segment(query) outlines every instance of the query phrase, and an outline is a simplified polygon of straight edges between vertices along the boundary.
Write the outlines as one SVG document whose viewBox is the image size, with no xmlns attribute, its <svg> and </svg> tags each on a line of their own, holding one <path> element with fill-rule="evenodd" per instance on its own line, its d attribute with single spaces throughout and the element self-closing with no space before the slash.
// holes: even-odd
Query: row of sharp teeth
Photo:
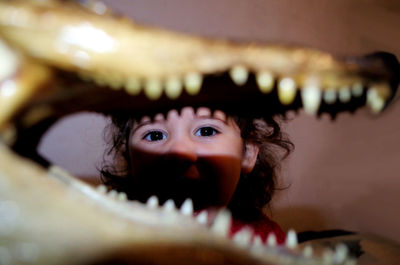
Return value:
<svg viewBox="0 0 400 265">
<path fill-rule="evenodd" d="M 176 77 L 171 77 L 162 82 L 160 79 L 149 79 L 143 82 L 135 77 L 129 78 L 124 83 L 121 78 L 103 77 L 98 77 L 94 78 L 95 82 L 102 86 L 107 85 L 115 89 L 120 89 L 123 85 L 127 93 L 131 95 L 138 95 L 144 87 L 144 94 L 150 99 L 153 100 L 159 99 L 164 91 L 167 97 L 171 99 L 175 99 L 179 97 L 185 88 L 186 93 L 190 95 L 195 95 L 199 93 L 203 82 L 203 75 L 194 72 L 186 75 L 182 78 Z M 300 95 L 305 112 L 309 114 L 313 114 L 317 113 L 322 101 L 328 104 L 333 104 L 337 101 L 344 103 L 350 102 L 352 97 L 361 97 L 364 93 L 364 88 L 362 82 L 355 83 L 351 86 L 344 86 L 339 89 L 329 88 L 322 91 L 314 77 L 309 79 L 300 91 Z M 259 88 L 262 93 L 272 93 L 276 83 L 278 98 L 283 105 L 290 105 L 295 100 L 298 91 L 296 81 L 290 77 L 283 77 L 278 80 L 270 71 L 261 71 L 256 74 L 256 82 Z M 0 57 L 4 59 L 7 63 L 0 64 L 0 83 L 15 72 L 18 67 L 18 58 L 5 43 L 0 40 Z M 367 90 L 367 105 L 376 113 L 380 112 L 385 106 L 385 100 L 380 96 L 376 87 L 372 86 Z M 245 85 L 249 77 L 249 70 L 242 66 L 235 66 L 230 71 L 231 80 L 238 86 Z M 83 75 L 83 79 L 92 79 L 87 76 Z"/>
<path fill-rule="evenodd" d="M 108 85 L 114 89 L 120 89 L 124 86 L 126 92 L 131 95 L 138 95 L 144 88 L 144 93 L 150 100 L 156 100 L 162 96 L 164 90 L 166 96 L 171 99 L 175 99 L 179 97 L 185 88 L 186 93 L 190 95 L 195 95 L 199 93 L 201 89 L 203 81 L 203 76 L 198 73 L 190 73 L 182 78 L 176 77 L 170 77 L 163 81 L 159 79 L 150 79 L 143 81 L 137 78 L 129 78 L 123 83 L 121 79 L 115 78 L 95 78 L 94 81 L 100 85 Z M 360 82 L 338 88 L 326 88 L 323 92 L 315 78 L 310 78 L 300 90 L 300 94 L 304 109 L 306 113 L 311 114 L 317 113 L 322 101 L 329 105 L 333 104 L 337 101 L 341 103 L 349 103 L 353 97 L 356 98 L 364 95 L 364 85 Z M 299 90 L 295 80 L 290 77 L 284 77 L 277 79 L 274 74 L 268 71 L 261 71 L 256 74 L 256 82 L 260 91 L 266 94 L 272 92 L 276 83 L 278 98 L 283 105 L 290 105 L 295 99 Z M 373 112 L 377 113 L 381 111 L 385 105 L 385 100 L 380 97 L 376 87 L 372 86 L 367 90 L 367 103 Z M 232 68 L 229 72 L 232 80 L 237 86 L 241 86 L 245 85 L 249 77 L 249 72 L 244 66 L 237 66 Z"/>
<path fill-rule="evenodd" d="M 233 235 L 232 240 L 235 244 L 241 247 L 249 247 L 255 251 L 263 250 L 266 247 L 271 248 L 278 246 L 277 237 L 273 232 L 269 234 L 265 242 L 263 240 L 259 235 L 255 235 L 251 228 L 245 227 Z M 155 210 L 161 208 L 162 211 L 173 214 L 181 214 L 184 216 L 190 217 L 194 216 L 193 203 L 191 199 L 189 198 L 184 201 L 180 209 L 177 208 L 175 202 L 171 199 L 168 200 L 161 206 L 157 197 L 152 195 L 146 202 L 146 207 L 151 210 Z M 228 238 L 232 221 L 231 213 L 225 209 L 219 211 L 209 229 L 216 235 L 224 238 Z M 323 264 L 342 264 L 345 260 L 347 265 L 355 264 L 353 260 L 348 258 L 348 250 L 347 246 L 343 244 L 339 244 L 334 252 L 328 249 L 323 252 L 322 257 Z M 108 195 L 112 199 L 120 201 L 127 201 L 127 196 L 125 193 L 112 190 L 108 192 L 106 186 L 101 185 L 96 188 L 100 193 Z M 285 247 L 290 250 L 296 250 L 298 247 L 298 241 L 296 232 L 292 229 L 288 231 L 285 242 Z M 201 225 L 208 225 L 208 211 L 202 211 L 193 218 Z M 302 253 L 304 257 L 309 258 L 313 257 L 313 249 L 309 244 L 302 249 Z"/>
</svg>

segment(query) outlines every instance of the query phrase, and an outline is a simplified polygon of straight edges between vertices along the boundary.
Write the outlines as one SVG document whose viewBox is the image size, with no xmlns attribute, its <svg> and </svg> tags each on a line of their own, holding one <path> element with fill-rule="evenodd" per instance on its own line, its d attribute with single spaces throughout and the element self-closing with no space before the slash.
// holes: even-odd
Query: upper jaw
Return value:
<svg viewBox="0 0 400 265">
<path fill-rule="evenodd" d="M 247 115 L 268 115 L 303 108 L 305 112 L 312 114 L 331 113 L 333 117 L 337 112 L 348 109 L 352 110 L 367 103 L 374 112 L 380 112 L 394 95 L 398 84 L 399 68 L 396 57 L 383 53 L 363 57 L 339 58 L 326 53 L 305 48 L 249 43 L 234 43 L 223 40 L 212 40 L 140 26 L 107 12 L 99 16 L 97 8 L 84 9 L 72 3 L 61 3 L 57 1 L 33 1 L 28 3 L 24 1 L 0 2 L 0 35 L 5 39 L 0 48 L 11 59 L 0 75 L 2 87 L 10 79 L 21 92 L 15 93 L 13 106 L 1 105 L 0 128 L 28 103 L 30 108 L 40 106 L 41 114 L 56 115 L 85 109 L 103 112 L 128 110 L 135 114 L 164 111 L 172 106 L 181 107 L 185 105 L 200 106 L 205 105 Z M 41 78 L 29 77 L 31 71 L 36 71 Z M 0 102 L 10 101 L 2 92 Z M 6 46 L 6 42 L 19 52 Z M 35 41 L 30 41 L 34 31 Z M 71 101 L 80 103 L 72 106 Z M 116 103 L 110 104 L 111 97 Z M 242 107 L 238 110 L 238 101 Z"/>
</svg>

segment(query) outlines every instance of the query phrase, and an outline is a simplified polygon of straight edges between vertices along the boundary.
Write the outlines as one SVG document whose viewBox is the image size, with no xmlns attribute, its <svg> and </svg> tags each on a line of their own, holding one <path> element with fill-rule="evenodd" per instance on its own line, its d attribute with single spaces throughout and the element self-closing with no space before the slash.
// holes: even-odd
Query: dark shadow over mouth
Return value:
<svg viewBox="0 0 400 265">
<path fill-rule="evenodd" d="M 193 201 L 195 211 L 211 207 L 219 207 L 226 206 L 232 195 L 238 182 L 233 179 L 231 181 L 224 178 L 235 177 L 231 174 L 223 171 L 232 168 L 233 165 L 238 163 L 238 159 L 225 156 L 210 155 L 203 157 L 199 157 L 196 162 L 191 162 L 173 155 L 162 155 L 140 151 L 135 150 L 135 155 L 139 158 L 135 165 L 138 165 L 122 176 L 119 176 L 107 173 L 103 178 L 106 184 L 117 191 L 126 193 L 129 199 L 134 200 L 138 200 L 144 203 L 153 195 L 157 196 L 160 204 L 164 204 L 168 199 L 172 199 L 179 208 L 185 200 L 189 198 Z M 195 178 L 187 175 L 188 171 L 191 167 L 195 167 L 199 174 Z"/>
</svg>

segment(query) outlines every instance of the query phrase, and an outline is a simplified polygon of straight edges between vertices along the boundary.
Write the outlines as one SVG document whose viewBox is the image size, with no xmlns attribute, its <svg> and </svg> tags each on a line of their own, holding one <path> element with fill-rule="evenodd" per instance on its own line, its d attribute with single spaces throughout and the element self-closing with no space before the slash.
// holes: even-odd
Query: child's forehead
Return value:
<svg viewBox="0 0 400 265">
<path fill-rule="evenodd" d="M 159 113 L 152 118 L 149 116 L 144 116 L 139 120 L 139 124 L 140 123 L 159 122 L 167 120 L 172 120 L 178 118 L 186 118 L 190 119 L 203 118 L 211 118 L 218 119 L 223 121 L 227 121 L 227 114 L 220 110 L 214 110 L 214 111 L 209 108 L 205 107 L 200 107 L 196 109 L 192 107 L 184 107 L 179 111 L 175 109 L 172 109 L 165 114 Z"/>
</svg>

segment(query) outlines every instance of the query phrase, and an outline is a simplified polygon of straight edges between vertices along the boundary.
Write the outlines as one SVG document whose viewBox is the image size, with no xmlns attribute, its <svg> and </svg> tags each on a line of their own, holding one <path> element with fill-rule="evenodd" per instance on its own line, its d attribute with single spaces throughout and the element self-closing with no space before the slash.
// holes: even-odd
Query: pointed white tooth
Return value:
<svg viewBox="0 0 400 265">
<path fill-rule="evenodd" d="M 312 115 L 317 113 L 320 106 L 321 100 L 321 92 L 318 86 L 312 85 L 306 85 L 301 91 L 301 95 L 304 111 L 308 114 Z"/>
<path fill-rule="evenodd" d="M 154 196 L 152 196 L 147 200 L 146 204 L 148 208 L 153 209 L 157 208 L 159 205 L 159 201 L 157 197 L 153 195 Z"/>
<path fill-rule="evenodd" d="M 332 88 L 325 90 L 323 94 L 323 98 L 325 103 L 330 104 L 332 104 L 336 102 L 337 97 L 336 90 L 335 90 Z"/>
<path fill-rule="evenodd" d="M 236 85 L 240 86 L 244 85 L 247 81 L 249 73 L 247 69 L 244 66 L 240 65 L 236 65 L 238 66 L 234 66 L 230 71 L 230 74 L 231 78 Z"/>
<path fill-rule="evenodd" d="M 309 258 L 311 258 L 313 254 L 313 249 L 311 245 L 306 245 L 303 250 L 303 253 L 304 257 Z"/>
<path fill-rule="evenodd" d="M 141 84 L 139 79 L 134 77 L 130 77 L 126 82 L 125 87 L 126 92 L 129 94 L 134 96 L 139 94 L 141 90 Z"/>
<path fill-rule="evenodd" d="M 267 240 L 267 244 L 269 247 L 273 247 L 277 245 L 277 240 L 276 235 L 272 232 L 268 234 Z"/>
<path fill-rule="evenodd" d="M 343 103 L 347 103 L 350 102 L 351 98 L 351 92 L 349 88 L 348 87 L 344 87 L 340 89 L 338 93 L 339 93 L 338 98 L 339 96 L 339 101 Z"/>
<path fill-rule="evenodd" d="M 203 225 L 206 225 L 208 221 L 208 215 L 207 211 L 202 211 L 201 213 L 196 216 L 196 218 L 197 222 Z"/>
<path fill-rule="evenodd" d="M 165 92 L 168 98 L 173 99 L 174 99 L 178 98 L 181 94 L 183 89 L 183 85 L 180 79 L 176 77 L 171 77 L 167 79 L 166 83 Z"/>
<path fill-rule="evenodd" d="M 19 64 L 18 59 L 18 58 L 13 51 L 9 48 L 7 44 L 0 40 L 0 56 L 1 60 L 0 67 L 0 82 L 9 77 L 16 72 Z"/>
<path fill-rule="evenodd" d="M 253 239 L 253 246 L 258 247 L 262 247 L 264 245 L 263 242 L 262 238 L 258 235 L 256 235 Z"/>
<path fill-rule="evenodd" d="M 150 79 L 145 82 L 145 93 L 147 97 L 151 100 L 156 100 L 161 97 L 163 91 L 162 82 L 158 79 Z"/>
<path fill-rule="evenodd" d="M 286 240 L 285 244 L 287 248 L 291 249 L 295 249 L 297 247 L 298 243 L 297 235 L 295 231 L 291 229 L 290 229 L 287 234 Z"/>
<path fill-rule="evenodd" d="M 188 216 L 192 216 L 193 214 L 193 203 L 191 199 L 189 198 L 185 200 L 182 205 L 180 210 L 182 214 Z"/>
<path fill-rule="evenodd" d="M 378 91 L 374 88 L 370 88 L 367 92 L 367 103 L 370 107 L 373 113 L 378 113 L 383 109 L 385 105 L 385 101 L 379 96 Z"/>
<path fill-rule="evenodd" d="M 188 73 L 184 78 L 184 84 L 186 91 L 189 95 L 197 95 L 200 91 L 202 85 L 203 79 L 203 77 L 198 73 Z"/>
<path fill-rule="evenodd" d="M 347 259 L 349 251 L 347 246 L 344 244 L 338 244 L 336 247 L 333 259 L 334 259 L 334 262 L 340 264 L 344 262 Z"/>
<path fill-rule="evenodd" d="M 118 195 L 117 199 L 120 201 L 126 201 L 127 199 L 127 194 L 123 192 L 120 192 Z"/>
<path fill-rule="evenodd" d="M 261 92 L 265 93 L 269 93 L 272 92 L 274 85 L 274 77 L 272 73 L 268 71 L 262 71 L 256 74 L 256 81 Z"/>
<path fill-rule="evenodd" d="M 102 194 L 106 194 L 107 192 L 107 187 L 104 185 L 99 185 L 96 189 L 98 192 Z"/>
<path fill-rule="evenodd" d="M 171 199 L 169 199 L 164 203 L 163 208 L 166 212 L 172 212 L 177 209 L 176 208 L 174 201 Z"/>
<path fill-rule="evenodd" d="M 231 225 L 231 215 L 229 211 L 227 210 L 222 210 L 220 211 L 219 211 L 212 225 L 211 230 L 212 231 L 216 234 L 220 236 L 226 237 L 228 236 Z"/>
<path fill-rule="evenodd" d="M 353 96 L 358 97 L 362 96 L 363 92 L 363 87 L 362 83 L 356 83 L 352 85 L 351 91 Z"/>
<path fill-rule="evenodd" d="M 108 195 L 110 198 L 117 199 L 118 193 L 116 190 L 112 190 L 110 191 L 109 191 Z"/>
<path fill-rule="evenodd" d="M 251 229 L 247 228 L 244 228 L 239 231 L 235 233 L 233 237 L 233 241 L 237 244 L 243 246 L 249 246 L 251 241 L 252 235 L 253 233 Z"/>
<path fill-rule="evenodd" d="M 278 96 L 280 101 L 283 105 L 287 105 L 291 104 L 294 100 L 296 96 L 297 91 L 295 81 L 291 78 L 287 77 L 282 79 L 281 79 L 278 85 Z"/>
</svg>

